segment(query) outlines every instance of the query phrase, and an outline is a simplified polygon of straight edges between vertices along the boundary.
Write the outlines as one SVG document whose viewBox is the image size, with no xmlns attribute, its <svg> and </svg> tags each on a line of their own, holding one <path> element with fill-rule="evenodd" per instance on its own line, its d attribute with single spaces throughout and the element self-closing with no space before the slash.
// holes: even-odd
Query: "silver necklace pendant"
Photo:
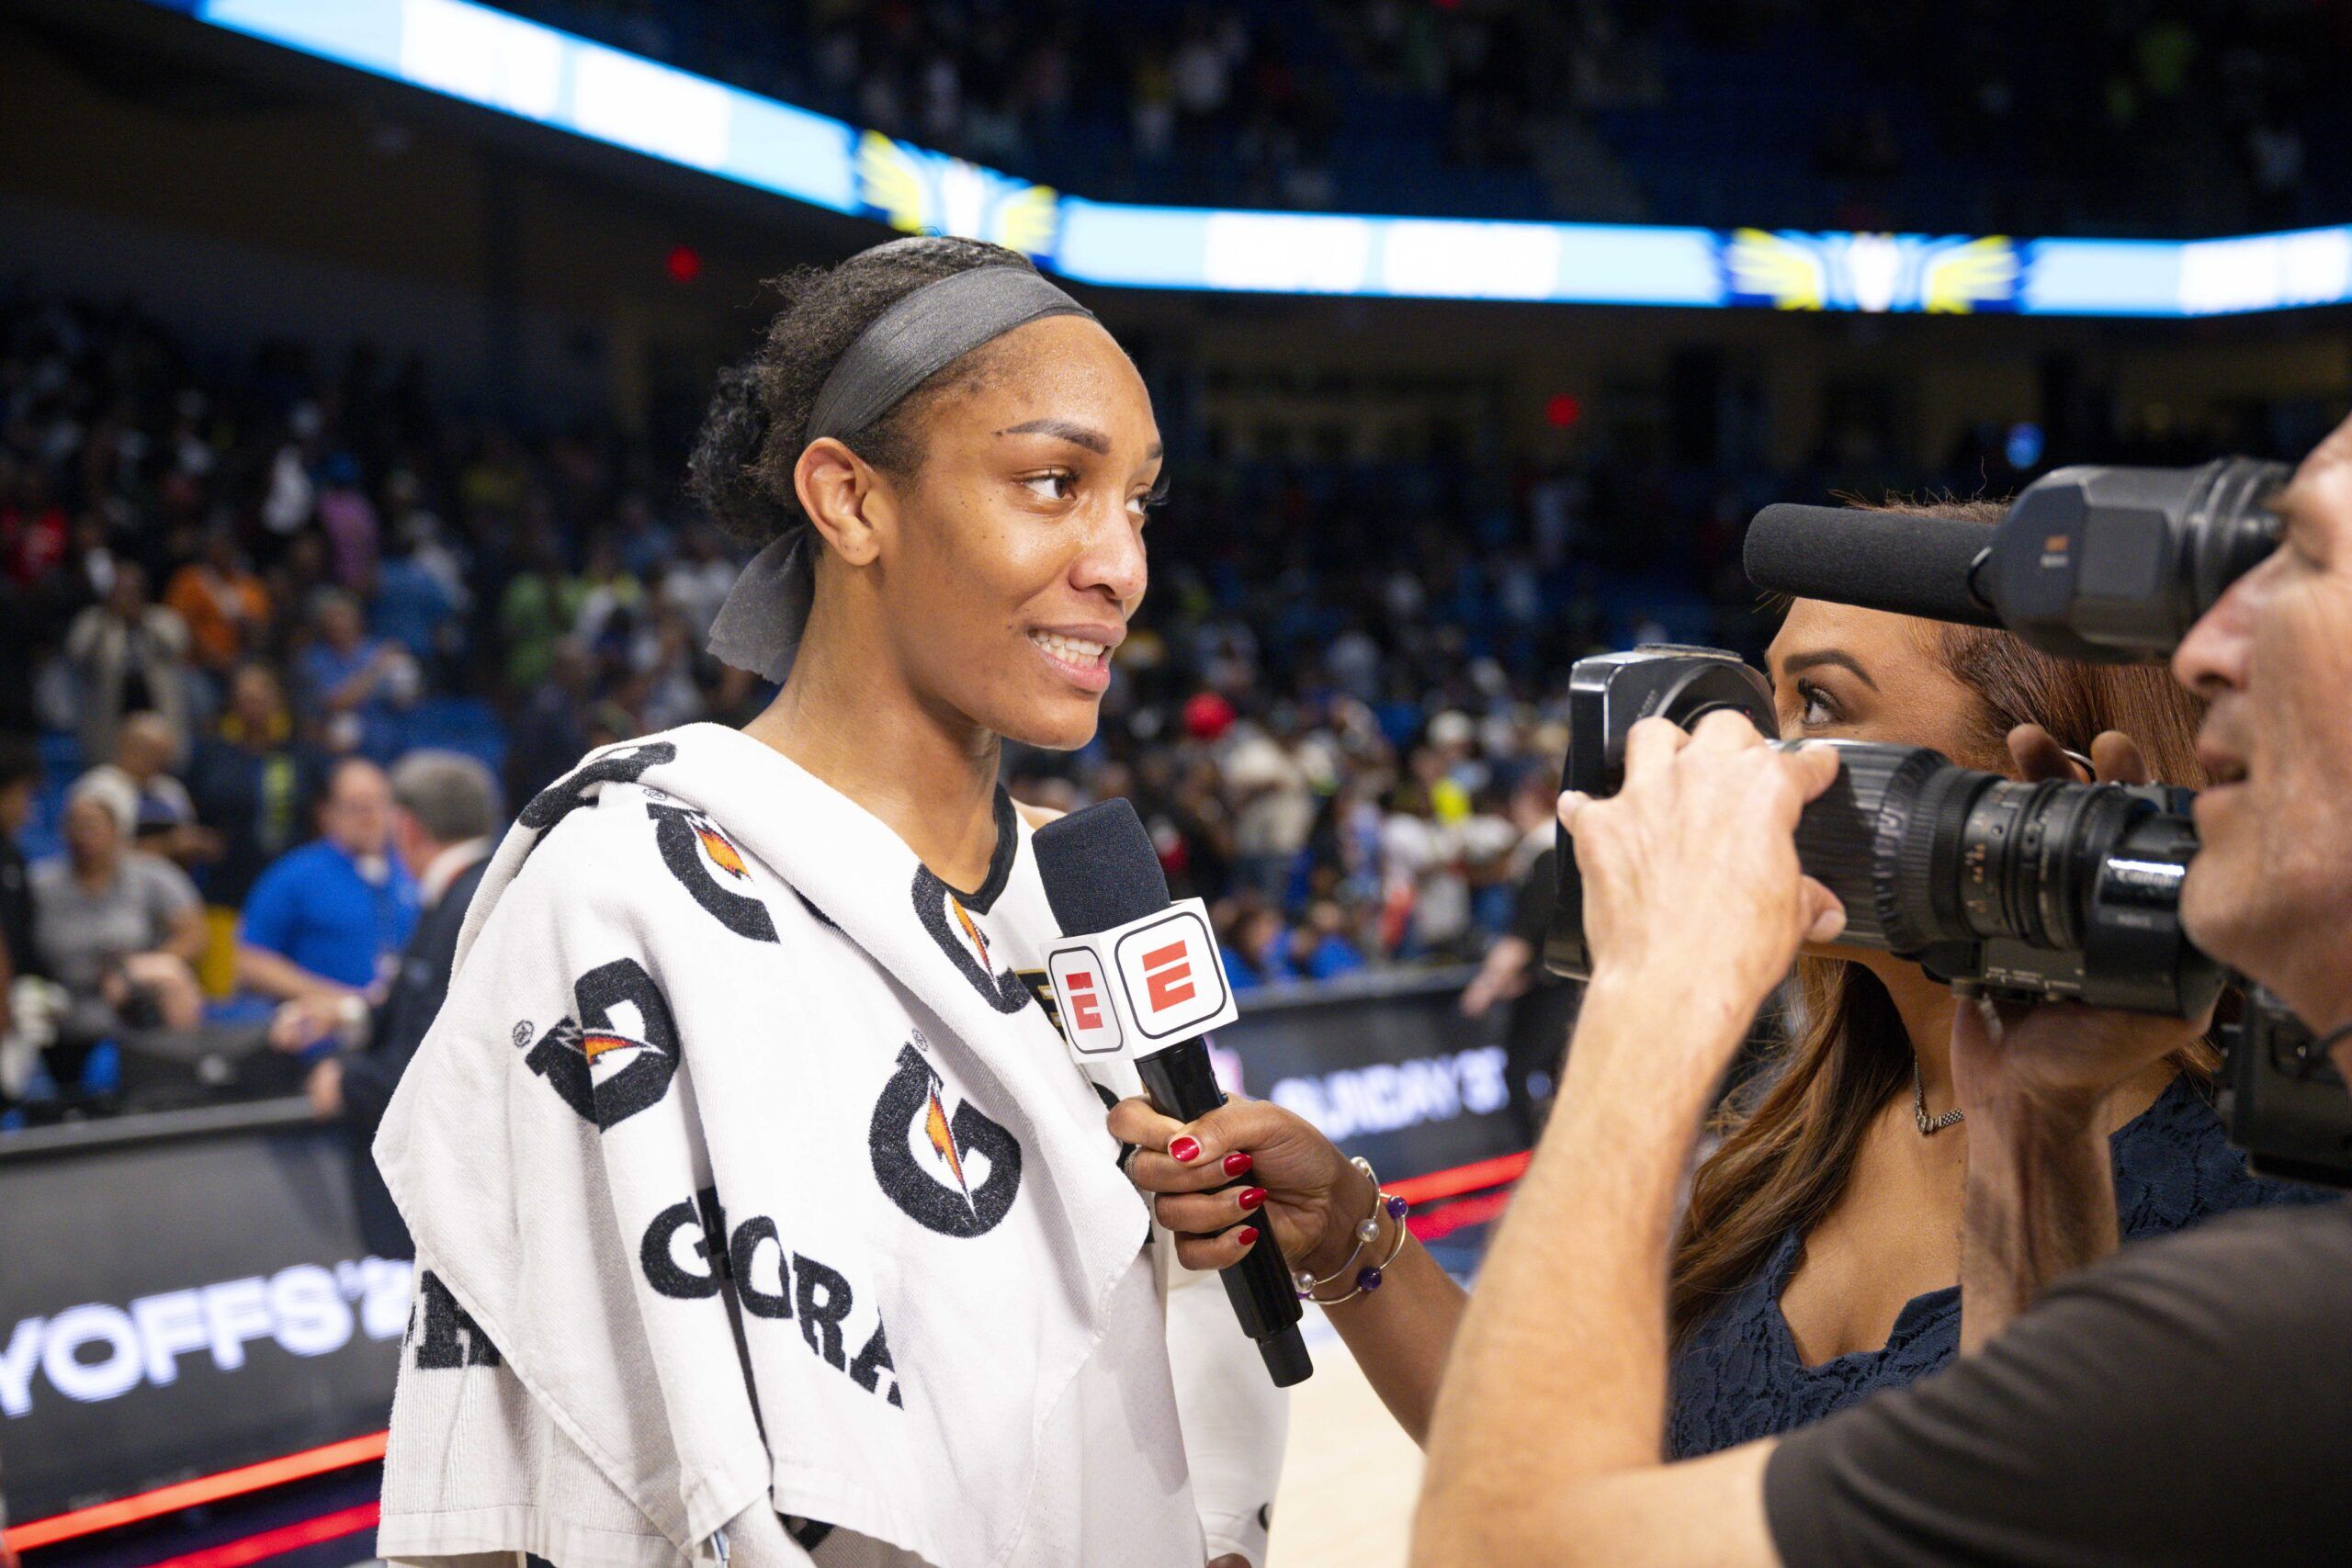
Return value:
<svg viewBox="0 0 2352 1568">
<path fill-rule="evenodd" d="M 1965 1113 L 1957 1105 L 1938 1118 L 1930 1119 L 1925 1104 L 1923 1082 L 1915 1053 L 1913 1074 L 1916 1123 L 1921 1136 L 1928 1136 L 1963 1121 Z"/>
</svg>

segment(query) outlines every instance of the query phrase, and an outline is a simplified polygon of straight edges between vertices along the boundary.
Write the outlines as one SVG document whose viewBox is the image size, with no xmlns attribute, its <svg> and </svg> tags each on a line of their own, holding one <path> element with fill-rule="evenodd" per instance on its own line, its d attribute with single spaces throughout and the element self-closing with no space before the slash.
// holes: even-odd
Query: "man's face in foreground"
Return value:
<svg viewBox="0 0 2352 1568">
<path fill-rule="evenodd" d="M 2287 525 L 2278 550 L 2233 586 L 2196 626 L 2173 659 L 2177 677 L 2213 703 L 2199 739 L 2199 753 L 2215 784 L 2199 797 L 2196 813 L 2202 846 L 2184 889 L 2183 919 L 2201 948 L 2269 986 L 2316 1030 L 2352 1021 L 2352 420 L 2348 420 L 2307 457 L 2276 503 Z"/>
</svg>

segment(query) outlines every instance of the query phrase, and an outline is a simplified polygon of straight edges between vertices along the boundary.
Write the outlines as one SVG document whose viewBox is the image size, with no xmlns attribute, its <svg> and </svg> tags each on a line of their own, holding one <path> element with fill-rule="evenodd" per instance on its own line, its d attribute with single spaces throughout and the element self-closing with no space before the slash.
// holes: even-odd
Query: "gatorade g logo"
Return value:
<svg viewBox="0 0 2352 1568">
<path fill-rule="evenodd" d="M 675 761 L 677 748 L 669 741 L 648 743 L 614 750 L 592 761 L 541 791 L 518 813 L 517 823 L 538 832 L 533 849 L 570 813 L 589 803 L 590 793 L 605 782 L 636 782 L 650 768 Z"/>
<path fill-rule="evenodd" d="M 911 891 L 915 910 L 922 925 L 967 981 L 999 1013 L 1018 1013 L 1030 1000 L 1029 990 L 1012 970 L 994 971 L 987 939 L 971 915 L 943 881 L 925 867 L 917 866 Z"/>
<path fill-rule="evenodd" d="M 877 1098 L 868 1132 L 874 1172 L 884 1191 L 899 1209 L 933 1232 L 964 1239 L 983 1235 L 1000 1224 L 1012 1208 L 1020 1184 L 1022 1150 L 1012 1134 L 966 1100 L 948 1114 L 939 1075 L 911 1044 L 901 1047 L 896 1070 Z"/>
<path fill-rule="evenodd" d="M 700 906 L 730 930 L 750 940 L 775 942 L 779 939 L 765 904 L 748 891 L 752 880 L 739 851 L 706 814 L 684 807 L 650 802 L 646 810 L 655 825 L 657 845 L 666 866 Z"/>
<path fill-rule="evenodd" d="M 674 1020 L 665 998 L 643 966 L 629 957 L 602 965 L 579 978 L 574 988 L 576 1016 L 561 1019 L 528 1050 L 525 1063 L 581 1116 L 603 1132 L 659 1101 L 666 1092 L 678 1065 L 680 1048 Z"/>
</svg>

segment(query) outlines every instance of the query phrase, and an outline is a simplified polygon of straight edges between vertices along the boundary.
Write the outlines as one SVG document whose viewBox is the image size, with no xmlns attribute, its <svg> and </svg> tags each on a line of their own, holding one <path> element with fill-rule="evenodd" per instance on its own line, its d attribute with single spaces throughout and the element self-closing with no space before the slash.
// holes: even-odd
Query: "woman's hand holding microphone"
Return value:
<svg viewBox="0 0 2352 1568">
<path fill-rule="evenodd" d="M 1356 1243 L 1355 1227 L 1375 1206 L 1373 1185 L 1320 1132 L 1298 1115 L 1265 1101 L 1236 1099 L 1190 1123 L 1175 1122 L 1139 1098 L 1122 1101 L 1109 1114 L 1113 1136 L 1136 1148 L 1125 1166 L 1132 1181 L 1152 1198 L 1155 1216 L 1175 1235 L 1179 1260 L 1190 1269 L 1218 1270 L 1238 1262 L 1256 1241 L 1259 1227 L 1269 1225 L 1292 1270 L 1320 1278 L 1342 1267 Z M 1246 1175 L 1251 1179 L 1244 1186 L 1212 1191 Z"/>
<path fill-rule="evenodd" d="M 1331 1320 L 1386 1407 L 1417 1442 L 1426 1436 L 1447 1350 L 1464 1306 L 1465 1295 L 1384 1206 L 1373 1182 L 1317 1129 L 1296 1114 L 1264 1101 L 1234 1100 L 1188 1124 L 1162 1116 L 1145 1100 L 1130 1099 L 1113 1108 L 1108 1122 L 1114 1136 L 1137 1146 L 1125 1164 L 1131 1179 L 1151 1198 L 1157 1219 L 1174 1233 L 1179 1261 L 1194 1270 L 1220 1269 L 1238 1261 L 1268 1225 L 1293 1271 L 1324 1282 Z M 1373 1239 L 1363 1242 L 1358 1229 L 1369 1216 L 1376 1219 Z M 1377 1265 L 1376 1290 L 1363 1283 Z M 1238 1178 L 1247 1184 L 1216 1191 Z"/>
</svg>

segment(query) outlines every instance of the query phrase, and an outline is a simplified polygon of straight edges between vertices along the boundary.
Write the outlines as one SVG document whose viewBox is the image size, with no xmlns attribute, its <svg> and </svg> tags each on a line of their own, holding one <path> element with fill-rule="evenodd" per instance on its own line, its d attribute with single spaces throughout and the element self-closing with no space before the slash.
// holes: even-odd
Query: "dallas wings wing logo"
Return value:
<svg viewBox="0 0 2352 1568">
<path fill-rule="evenodd" d="M 734 932 L 752 940 L 775 942 L 779 940 L 769 911 L 762 900 L 748 891 L 752 885 L 749 870 L 736 846 L 705 813 L 684 807 L 649 801 L 646 810 L 655 825 L 657 846 L 666 867 L 702 908 Z"/>
<path fill-rule="evenodd" d="M 1783 310 L 1838 310 L 1960 313 L 2016 310 L 2023 269 L 2016 243 L 2006 236 L 1939 237 L 1912 234 L 1820 233 L 1740 229 L 1720 238 L 1719 251 L 1725 291 L 1733 304 L 1770 306 Z"/>
<path fill-rule="evenodd" d="M 579 978 L 574 987 L 575 1015 L 560 1020 L 530 1046 L 524 1061 L 582 1119 L 604 1132 L 659 1101 L 666 1093 L 680 1060 L 679 1038 L 670 1005 L 650 976 L 634 958 L 623 958 L 593 969 Z"/>
<path fill-rule="evenodd" d="M 1014 179 L 1001 173 L 867 130 L 861 134 L 856 158 L 858 200 L 874 214 L 904 232 L 950 235 L 989 241 L 1034 258 L 1051 253 L 1057 238 L 1058 197 L 1052 188 Z"/>
<path fill-rule="evenodd" d="M 996 1227 L 1011 1211 L 1021 1182 L 1022 1149 L 1015 1136 L 967 1099 L 949 1112 L 940 1075 L 911 1043 L 899 1053 L 896 1069 L 877 1099 L 869 1126 L 869 1146 L 876 1178 L 885 1192 L 899 1208 L 930 1230 L 958 1238 L 976 1237 Z"/>
</svg>

